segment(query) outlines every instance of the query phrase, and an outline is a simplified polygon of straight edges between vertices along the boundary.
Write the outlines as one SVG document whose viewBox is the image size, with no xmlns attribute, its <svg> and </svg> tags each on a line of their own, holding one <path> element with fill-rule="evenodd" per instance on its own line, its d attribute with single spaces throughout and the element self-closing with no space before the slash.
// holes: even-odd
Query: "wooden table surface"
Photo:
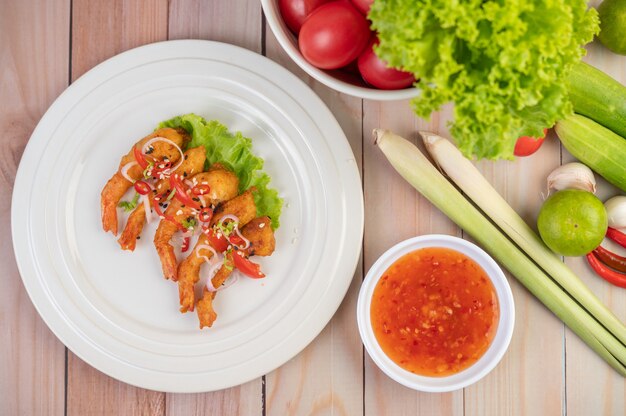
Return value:
<svg viewBox="0 0 626 416">
<path fill-rule="evenodd" d="M 215 40 L 242 46 L 277 61 L 308 83 L 331 108 L 349 140 L 361 170 L 365 200 L 365 231 L 362 259 L 345 300 L 328 326 L 303 352 L 275 371 L 241 386 L 206 394 L 168 394 L 136 388 L 104 375 L 82 361 L 57 340 L 39 317 L 21 283 L 8 234 L 0 243 L 0 415 L 329 415 L 625 415 L 626 381 L 602 361 L 512 277 L 508 275 L 516 301 L 516 325 L 511 344 L 501 363 L 485 379 L 463 390 L 446 394 L 417 393 L 394 382 L 378 370 L 364 351 L 358 334 L 355 316 L 356 299 L 363 275 L 382 252 L 403 239 L 426 233 L 441 233 L 462 236 L 461 231 L 412 189 L 392 169 L 372 143 L 370 131 L 379 126 L 413 138 L 417 129 L 427 129 L 446 135 L 449 109 L 433 116 L 429 123 L 415 117 L 406 101 L 384 103 L 358 99 L 334 92 L 305 75 L 282 51 L 265 20 L 258 0 L 93 0 L 0 0 L 0 139 L 3 146 L 0 161 L 0 225 L 3 230 L 10 230 L 10 195 L 20 157 L 34 127 L 53 100 L 72 82 L 98 63 L 124 50 L 148 43 L 170 39 L 195 38 Z M 553 135 L 535 156 L 513 162 L 479 162 L 481 170 L 515 209 L 533 225 L 542 200 L 546 174 L 570 157 Z M 589 286 L 623 321 L 626 317 L 626 290 L 613 287 L 593 275 L 581 259 L 566 259 Z M 619 57 L 594 43 L 586 59 L 626 84 L 626 57 Z M 615 194 L 615 189 L 601 183 L 600 196 Z"/>
</svg>

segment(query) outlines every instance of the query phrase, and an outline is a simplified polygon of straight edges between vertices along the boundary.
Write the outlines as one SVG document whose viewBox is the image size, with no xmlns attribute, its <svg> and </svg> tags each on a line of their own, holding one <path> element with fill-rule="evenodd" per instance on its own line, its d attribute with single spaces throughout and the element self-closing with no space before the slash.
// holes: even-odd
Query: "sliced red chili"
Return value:
<svg viewBox="0 0 626 416">
<path fill-rule="evenodd" d="M 135 182 L 134 187 L 134 188 L 138 194 L 142 195 L 146 195 L 150 193 L 151 189 L 150 185 L 144 181 L 140 180 L 139 180 Z"/>
<path fill-rule="evenodd" d="M 181 249 L 181 253 L 182 251 L 183 253 L 189 250 L 190 244 L 190 237 L 184 237 L 183 242 Z"/>
<path fill-rule="evenodd" d="M 191 190 L 193 194 L 198 196 L 207 194 L 210 192 L 210 188 L 209 185 L 203 184 L 199 184 L 192 188 Z"/>
<path fill-rule="evenodd" d="M 586 255 L 586 257 L 588 262 L 594 271 L 601 277 L 611 283 L 622 288 L 626 288 L 626 274 L 618 272 L 609 268 L 605 265 L 597 258 L 593 252 Z"/>
<path fill-rule="evenodd" d="M 211 208 L 207 207 L 203 207 L 200 211 L 198 215 L 198 219 L 202 222 L 206 222 L 204 223 L 210 222 L 213 216 L 213 211 Z"/>
<path fill-rule="evenodd" d="M 604 263 L 610 267 L 621 272 L 626 273 L 626 258 L 618 255 L 608 250 L 601 246 L 598 246 L 594 251 L 595 255 Z"/>
<path fill-rule="evenodd" d="M 625 248 L 626 248 L 626 234 L 616 229 L 609 227 L 607 231 L 606 236 L 620 245 Z"/>
<path fill-rule="evenodd" d="M 146 158 L 144 154 L 141 152 L 141 148 L 136 146 L 133 149 L 133 153 L 136 160 L 139 165 L 142 169 L 146 169 L 148 167 L 149 163 Z"/>
<path fill-rule="evenodd" d="M 266 276 L 260 271 L 260 265 L 251 261 L 244 257 L 242 252 L 238 251 L 231 255 L 236 268 L 244 274 L 250 277 L 255 278 L 262 278 Z"/>
<path fill-rule="evenodd" d="M 176 219 L 170 215 L 163 213 L 160 206 L 159 205 L 160 199 L 161 201 L 161 196 L 157 196 L 152 200 L 152 204 L 155 211 L 159 217 L 167 220 L 175 224 L 180 231 L 184 232 L 188 231 L 180 222 L 176 221 Z"/>
<path fill-rule="evenodd" d="M 196 201 L 194 200 L 187 194 L 183 184 L 182 183 L 177 175 L 175 174 L 170 176 L 170 184 L 172 188 L 176 190 L 176 197 L 179 201 L 188 206 L 195 209 L 201 209 L 201 205 Z"/>
</svg>

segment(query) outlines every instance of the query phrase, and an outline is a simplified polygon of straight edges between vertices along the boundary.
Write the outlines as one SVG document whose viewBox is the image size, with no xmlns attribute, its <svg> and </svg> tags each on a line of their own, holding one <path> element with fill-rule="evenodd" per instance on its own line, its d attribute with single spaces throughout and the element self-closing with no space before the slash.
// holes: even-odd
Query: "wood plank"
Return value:
<svg viewBox="0 0 626 416">
<path fill-rule="evenodd" d="M 107 2 L 95 2 L 87 0 L 73 0 L 72 29 L 72 66 L 71 70 L 72 81 L 100 62 L 125 50 L 145 44 L 167 39 L 167 0 L 118 0 Z M 164 402 L 165 398 L 164 394 L 131 386 L 104 375 L 87 364 L 70 352 L 68 359 L 68 386 L 67 415 L 103 414 L 110 415 L 128 414 L 145 415 L 162 415 L 165 411 Z"/>
<path fill-rule="evenodd" d="M 0 95 L 3 99 L 0 103 L 0 141 L 3 150 L 0 154 L 0 191 L 5 197 L 0 202 L 0 228 L 10 231 L 11 197 L 17 167 L 27 141 L 35 126 L 48 107 L 67 85 L 69 69 L 69 29 L 70 0 L 43 3 L 33 0 L 20 1 L 0 0 Z M 3 238 L 0 244 L 0 324 L 0 381 L 0 415 L 62 414 L 64 410 L 65 384 L 65 347 L 49 330 L 34 308 L 22 284 L 14 257 L 11 238 Z"/>
<path fill-rule="evenodd" d="M 421 149 L 425 151 L 415 132 L 421 130 L 446 133 L 445 123 L 450 113 L 450 108 L 433 115 L 430 122 L 419 119 L 412 113 L 408 101 L 389 102 L 385 103 L 370 101 L 364 101 L 364 180 L 366 215 L 366 226 L 364 246 L 365 272 L 369 269 L 382 253 L 395 244 L 406 239 L 419 235 L 434 233 L 462 236 L 460 230 L 438 210 L 412 188 L 391 166 L 370 137 L 372 129 L 381 128 L 388 129 L 418 144 Z M 463 392 L 459 391 L 451 393 L 439 394 L 422 393 L 406 388 L 392 380 L 379 370 L 367 354 L 365 360 L 365 415 L 413 415 L 418 414 L 463 415 Z"/>
<path fill-rule="evenodd" d="M 348 292 L 336 314 L 319 336 L 300 354 L 280 368 L 266 376 L 266 411 L 268 415 L 334 414 L 339 415 L 363 415 L 363 387 L 362 346 L 358 332 L 355 313 L 359 287 L 362 279 L 362 269 L 358 267 Z M 351 145 L 357 165 L 361 168 L 362 143 L 361 119 L 362 115 L 362 100 L 339 93 L 330 89 L 307 76 L 286 54 L 282 49 L 268 26 L 266 30 L 266 46 L 267 56 L 288 69 L 309 84 L 328 106 L 339 122 Z"/>
<path fill-rule="evenodd" d="M 564 331 L 562 322 L 529 293 L 511 274 L 506 273 L 515 300 L 515 328 L 509 349 L 500 364 L 481 381 L 465 389 L 465 415 L 493 415 L 562 414 L 565 392 L 563 358 Z M 539 151 L 531 157 L 517 158 L 514 162 L 508 161 L 492 162 L 484 161 L 477 164 L 484 175 L 515 210 L 535 229 L 537 215 L 542 204 L 547 175 L 560 164 L 560 145 L 552 133 Z"/>
<path fill-rule="evenodd" d="M 626 411 L 626 380 L 606 364 L 574 334 L 568 330 L 566 334 L 566 356 L 567 414 L 577 416 L 594 414 L 613 415 L 624 415 Z M 595 275 L 583 258 L 568 258 L 567 263 L 602 301 L 624 322 L 626 318 L 626 290 L 612 285 Z M 626 85 L 626 58 L 612 53 L 596 41 L 588 47 L 589 55 L 584 59 Z M 614 195 L 625 194 L 595 175 L 599 182 L 597 196 L 604 201 Z M 575 160 L 564 150 L 564 162 Z"/>
<path fill-rule="evenodd" d="M 239 0 L 220 0 L 208 2 L 197 0 L 174 0 L 170 2 L 169 15 L 169 39 L 194 38 L 220 41 L 240 46 L 258 52 L 262 50 L 261 25 L 262 21 L 260 3 L 255 1 Z M 199 394 L 166 394 L 166 414 L 171 415 L 232 415 L 236 414 L 247 415 L 261 415 L 263 403 L 262 390 L 262 379 L 258 378 L 243 385 L 215 392 Z"/>
<path fill-rule="evenodd" d="M 213 0 L 208 2 L 200 0 L 171 0 L 169 11 L 169 39 L 205 39 L 228 43 L 246 48 L 259 53 L 262 49 L 262 42 L 261 30 L 262 18 L 260 2 L 245 0 Z"/>
</svg>

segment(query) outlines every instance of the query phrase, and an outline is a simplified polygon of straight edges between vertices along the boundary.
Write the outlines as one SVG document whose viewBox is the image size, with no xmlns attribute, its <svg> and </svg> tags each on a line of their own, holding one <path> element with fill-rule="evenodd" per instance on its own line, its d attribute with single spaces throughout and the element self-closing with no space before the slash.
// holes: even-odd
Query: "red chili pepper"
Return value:
<svg viewBox="0 0 626 416">
<path fill-rule="evenodd" d="M 626 248 L 626 234 L 616 229 L 609 227 L 607 231 L 606 236 L 620 245 L 625 248 Z"/>
<path fill-rule="evenodd" d="M 138 194 L 142 195 L 146 195 L 150 193 L 151 189 L 150 185 L 144 181 L 140 180 L 139 180 L 135 182 L 134 187 L 134 188 Z"/>
<path fill-rule="evenodd" d="M 204 195 L 209 193 L 210 192 L 210 188 L 209 185 L 203 184 L 199 184 L 192 188 L 191 190 L 194 195 Z"/>
<path fill-rule="evenodd" d="M 236 246 L 240 247 L 240 246 L 245 244 L 244 240 L 238 235 L 235 233 L 234 233 L 230 235 L 228 239 L 229 239 L 230 243 Z"/>
<path fill-rule="evenodd" d="M 178 175 L 170 175 L 170 186 L 176 190 L 176 197 L 179 201 L 188 206 L 195 209 L 201 209 L 201 205 L 196 201 L 193 200 L 186 192 L 184 186 L 179 179 Z"/>
<path fill-rule="evenodd" d="M 217 234 L 213 229 L 208 229 L 207 235 L 210 245 L 218 252 L 222 252 L 228 249 L 229 243 L 222 233 Z"/>
<path fill-rule="evenodd" d="M 626 274 L 615 271 L 609 268 L 605 265 L 601 263 L 597 257 L 596 257 L 593 252 L 586 255 L 586 257 L 590 265 L 595 272 L 601 277 L 611 283 L 622 288 L 626 288 Z"/>
<path fill-rule="evenodd" d="M 255 278 L 262 278 L 266 276 L 260 271 L 260 265 L 252 262 L 243 256 L 243 252 L 238 251 L 231 255 L 235 267 L 244 274 L 250 277 Z"/>
<path fill-rule="evenodd" d="M 184 237 L 183 242 L 181 249 L 181 252 L 187 252 L 190 246 L 190 237 Z"/>
<path fill-rule="evenodd" d="M 175 224 L 178 228 L 180 230 L 183 232 L 189 231 L 179 222 L 176 219 L 170 215 L 166 214 L 164 214 L 159 205 L 159 204 L 161 197 L 156 195 L 152 201 L 152 204 L 155 211 L 159 217 L 167 220 Z"/>
<path fill-rule="evenodd" d="M 202 222 L 206 223 L 210 222 L 213 216 L 213 211 L 211 208 L 207 207 L 203 207 L 200 211 L 198 215 L 198 219 Z"/>
<path fill-rule="evenodd" d="M 604 263 L 610 267 L 621 272 L 626 273 L 626 258 L 618 255 L 608 250 L 601 246 L 598 246 L 594 251 L 595 255 Z"/>
<path fill-rule="evenodd" d="M 141 151 L 142 150 L 138 147 L 134 147 L 133 149 L 133 153 L 136 160 L 139 165 L 142 169 L 146 169 L 147 168 L 149 164 L 145 156 Z"/>
</svg>

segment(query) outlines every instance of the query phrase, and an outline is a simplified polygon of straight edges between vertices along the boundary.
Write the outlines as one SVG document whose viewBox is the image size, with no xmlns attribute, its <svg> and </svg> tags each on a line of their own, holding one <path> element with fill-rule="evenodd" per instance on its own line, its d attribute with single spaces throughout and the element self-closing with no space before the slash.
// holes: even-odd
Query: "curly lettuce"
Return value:
<svg viewBox="0 0 626 416">
<path fill-rule="evenodd" d="M 240 132 L 231 133 L 226 126 L 215 120 L 208 121 L 197 115 L 190 113 L 160 123 L 158 127 L 184 128 L 192 137 L 187 147 L 191 148 L 203 145 L 207 153 L 207 161 L 209 165 L 218 162 L 232 170 L 239 178 L 239 191 L 243 192 L 251 187 L 255 187 L 253 194 L 257 208 L 257 215 L 270 217 L 273 230 L 280 226 L 279 221 L 283 202 L 275 189 L 269 187 L 270 177 L 263 169 L 264 160 L 253 153 L 252 148 L 252 140 L 243 136 Z"/>
<path fill-rule="evenodd" d="M 454 102 L 454 119 L 450 124 L 450 130 L 460 150 L 468 157 L 511 160 L 516 139 L 521 136 L 539 137 L 557 121 L 573 113 L 565 79 L 570 69 L 585 53 L 583 45 L 591 41 L 600 28 L 596 10 L 587 8 L 585 0 L 375 0 L 368 16 L 380 39 L 376 53 L 391 65 L 414 73 L 420 81 L 421 94 L 410 102 L 417 115 L 426 119 L 448 102 Z"/>
</svg>

